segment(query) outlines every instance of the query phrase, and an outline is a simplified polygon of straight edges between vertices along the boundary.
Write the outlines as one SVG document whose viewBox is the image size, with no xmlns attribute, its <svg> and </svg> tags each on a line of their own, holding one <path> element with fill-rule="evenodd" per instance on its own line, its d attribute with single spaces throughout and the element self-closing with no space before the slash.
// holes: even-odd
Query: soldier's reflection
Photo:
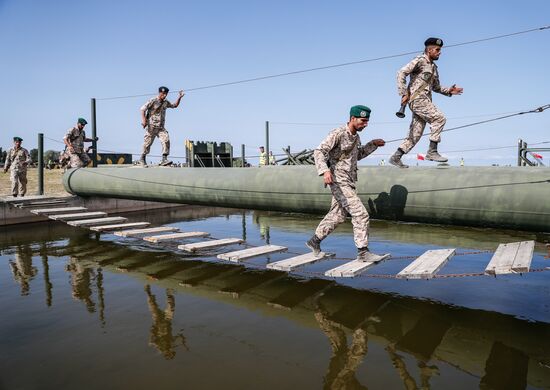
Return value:
<svg viewBox="0 0 550 390">
<path fill-rule="evenodd" d="M 187 350 L 186 340 L 181 332 L 174 336 L 172 333 L 172 321 L 175 311 L 175 299 L 173 293 L 169 288 L 166 291 L 167 308 L 163 311 L 159 308 L 155 295 L 151 293 L 150 285 L 145 285 L 145 291 L 148 299 L 148 305 L 153 321 L 150 331 L 150 337 L 149 344 L 153 346 L 159 350 L 167 360 L 175 358 L 176 353 L 175 349 L 181 344 Z"/>
<path fill-rule="evenodd" d="M 72 297 L 85 303 L 87 310 L 91 313 L 95 312 L 95 303 L 92 299 L 92 294 L 91 281 L 94 276 L 93 270 L 82 265 L 76 257 L 70 257 L 69 262 L 66 267 L 66 271 L 71 272 L 71 279 L 70 283 L 72 288 Z"/>
<path fill-rule="evenodd" d="M 409 390 L 424 389 L 429 389 L 430 385 L 429 381 L 433 375 L 439 375 L 439 369 L 435 366 L 428 366 L 424 361 L 418 361 L 418 367 L 420 371 L 420 377 L 421 385 L 417 386 L 416 382 L 412 376 L 408 371 L 404 360 L 397 352 L 394 346 L 390 344 L 386 348 L 392 362 L 404 384 L 405 389 Z"/>
<path fill-rule="evenodd" d="M 358 367 L 362 362 L 368 351 L 367 345 L 368 339 L 366 330 L 359 327 L 353 332 L 351 345 L 348 348 L 347 338 L 345 333 L 341 326 L 328 319 L 326 314 L 322 308 L 318 307 L 314 315 L 320 327 L 327 336 L 330 342 L 333 352 L 326 375 L 324 379 L 324 389 L 366 389 L 367 387 L 361 384 L 355 377 L 355 373 Z"/>
<path fill-rule="evenodd" d="M 28 245 L 16 246 L 15 258 L 15 262 L 11 260 L 9 261 L 14 280 L 21 285 L 21 296 L 29 295 L 30 287 L 30 281 L 37 275 L 38 269 L 32 265 L 32 250 Z"/>
</svg>

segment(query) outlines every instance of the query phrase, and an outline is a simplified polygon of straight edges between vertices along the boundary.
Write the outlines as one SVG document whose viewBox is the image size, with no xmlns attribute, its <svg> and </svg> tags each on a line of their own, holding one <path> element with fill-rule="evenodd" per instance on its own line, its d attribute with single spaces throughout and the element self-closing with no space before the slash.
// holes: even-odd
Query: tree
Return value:
<svg viewBox="0 0 550 390">
<path fill-rule="evenodd" d="M 37 163 L 38 161 L 38 149 L 34 148 L 30 150 L 30 156 L 33 163 Z"/>
<path fill-rule="evenodd" d="M 44 154 L 44 161 L 46 164 L 51 160 L 52 162 L 56 162 L 58 161 L 60 156 L 60 152 L 55 151 L 51 150 L 47 150 Z"/>
</svg>

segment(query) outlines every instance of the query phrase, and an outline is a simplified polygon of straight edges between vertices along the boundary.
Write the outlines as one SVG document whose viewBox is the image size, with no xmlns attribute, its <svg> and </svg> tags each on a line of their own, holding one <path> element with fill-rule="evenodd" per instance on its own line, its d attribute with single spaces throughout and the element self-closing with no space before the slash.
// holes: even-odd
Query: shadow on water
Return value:
<svg viewBox="0 0 550 390">
<path fill-rule="evenodd" d="M 361 389 L 372 383 L 393 383 L 409 389 L 456 386 L 455 379 L 466 373 L 470 386 L 486 389 L 522 389 L 528 386 L 544 388 L 550 387 L 550 323 L 530 321 L 491 311 L 471 309 L 386 293 L 360 290 L 340 285 L 331 280 L 295 278 L 283 272 L 250 270 L 244 267 L 209 261 L 196 256 L 176 255 L 170 251 L 106 241 L 86 231 L 71 229 L 59 224 L 36 229 L 25 238 L 13 229 L 0 235 L 4 255 L 20 295 L 29 298 L 40 275 L 44 288 L 44 305 L 49 308 L 64 304 L 58 272 L 68 273 L 71 297 L 91 315 L 97 316 L 102 329 L 109 329 L 108 305 L 122 293 L 133 301 L 145 302 L 149 315 L 148 345 L 159 353 L 165 361 L 173 361 L 180 355 L 183 360 L 196 358 L 191 329 L 174 324 L 178 299 L 196 297 L 211 303 L 210 307 L 230 306 L 233 316 L 257 312 L 266 323 L 278 318 L 307 331 L 322 335 L 331 348 L 327 360 L 321 361 L 315 355 L 320 343 L 307 342 L 312 354 L 306 361 L 284 356 L 306 376 L 320 376 L 317 384 L 329 389 Z M 479 233 L 453 227 L 454 236 L 442 232 L 428 235 L 429 227 L 404 225 L 392 230 L 391 223 L 383 222 L 378 237 L 385 239 L 407 240 L 485 248 L 494 245 L 479 239 Z M 314 222 L 291 216 L 268 213 L 254 213 L 251 218 L 263 240 L 269 241 L 270 230 L 310 231 Z M 148 216 L 163 224 L 223 215 L 233 211 L 192 208 L 164 214 L 157 212 Z M 257 337 L 270 338 L 272 334 L 256 335 L 258 324 L 252 326 L 243 320 L 252 344 Z M 105 282 L 116 275 L 137 282 L 122 289 L 115 282 Z M 283 333 L 288 343 L 302 343 L 284 324 L 278 331 Z M 287 382 L 278 382 L 285 388 L 293 385 L 291 373 Z M 251 388 L 258 383 L 251 377 L 244 387 Z M 513 236 L 517 233 L 495 232 L 498 237 Z M 217 371 L 204 362 L 203 372 Z M 246 239 L 246 219 L 243 218 L 243 235 Z M 54 265 L 61 261 L 64 265 L 61 272 Z M 194 315 L 201 316 L 201 308 Z M 234 356 L 238 359 L 254 358 Z M 188 383 L 193 387 L 200 383 Z"/>
</svg>

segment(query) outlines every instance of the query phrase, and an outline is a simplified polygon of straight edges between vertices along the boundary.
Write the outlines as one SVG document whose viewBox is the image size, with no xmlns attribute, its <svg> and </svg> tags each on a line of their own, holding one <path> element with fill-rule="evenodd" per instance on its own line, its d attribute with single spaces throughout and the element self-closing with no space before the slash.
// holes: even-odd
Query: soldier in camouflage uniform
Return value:
<svg viewBox="0 0 550 390">
<path fill-rule="evenodd" d="M 84 149 L 84 142 L 93 142 L 95 139 L 86 138 L 84 128 L 87 122 L 84 118 L 78 118 L 77 125 L 69 129 L 63 139 L 66 146 L 66 152 L 68 153 L 69 163 L 71 168 L 75 168 L 86 167 L 91 160 Z M 97 136 L 95 140 L 96 142 L 99 138 Z"/>
<path fill-rule="evenodd" d="M 330 210 L 318 226 L 313 237 L 305 244 L 317 255 L 320 251 L 320 243 L 326 237 L 341 223 L 345 221 L 347 215 L 351 215 L 353 227 L 355 244 L 358 249 L 358 260 L 365 261 L 369 258 L 368 239 L 369 215 L 356 192 L 357 170 L 357 161 L 363 159 L 385 143 L 382 139 L 374 139 L 365 145 L 361 145 L 359 134 L 368 124 L 371 111 L 367 106 L 353 106 L 350 111 L 350 118 L 348 123 L 334 130 L 321 143 L 314 153 L 315 162 L 318 174 L 324 178 L 325 185 L 329 185 L 333 196 Z"/>
<path fill-rule="evenodd" d="M 408 168 L 401 160 L 402 156 L 410 151 L 418 142 L 423 134 L 426 123 L 430 123 L 431 128 L 430 143 L 429 149 L 426 155 L 426 159 L 439 162 L 448 161 L 438 153 L 437 148 L 446 119 L 442 112 L 432 103 L 431 91 L 437 92 L 447 96 L 458 95 L 462 94 L 463 89 L 454 85 L 449 88 L 441 87 L 439 79 L 438 70 L 435 63 L 439 58 L 443 44 L 442 40 L 438 38 L 428 38 L 425 42 L 425 53 L 418 56 L 398 71 L 397 79 L 398 92 L 402 98 L 401 104 L 408 104 L 413 115 L 408 134 L 395 153 L 389 160 L 391 164 L 401 168 Z M 410 81 L 407 88 L 406 81 L 406 76 L 410 76 Z"/>
<path fill-rule="evenodd" d="M 166 99 L 169 89 L 166 87 L 159 87 L 159 93 L 157 97 L 151 99 L 140 108 L 143 128 L 147 128 L 144 136 L 144 140 L 141 157 L 139 162 L 141 166 L 146 166 L 146 155 L 150 152 L 150 148 L 156 136 L 160 139 L 162 146 L 162 158 L 161 165 L 165 166 L 173 163 L 167 159 L 170 151 L 170 141 L 168 132 L 165 128 L 165 116 L 167 108 L 177 108 L 184 94 L 181 90 L 175 103 L 172 103 Z"/>
<path fill-rule="evenodd" d="M 18 137 L 13 137 L 14 147 L 8 151 L 4 167 L 4 172 L 5 174 L 9 168 L 10 170 L 11 189 L 13 197 L 17 197 L 19 194 L 22 198 L 26 194 L 27 188 L 27 167 L 32 161 L 29 153 L 25 148 L 21 147 L 22 138 Z"/>
</svg>

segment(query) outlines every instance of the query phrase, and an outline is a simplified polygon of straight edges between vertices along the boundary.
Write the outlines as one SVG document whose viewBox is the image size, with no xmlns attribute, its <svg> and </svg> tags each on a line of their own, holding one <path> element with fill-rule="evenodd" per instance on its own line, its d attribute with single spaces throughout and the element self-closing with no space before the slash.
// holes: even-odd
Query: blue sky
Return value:
<svg viewBox="0 0 550 390">
<path fill-rule="evenodd" d="M 28 148 L 36 147 L 36 134 L 41 131 L 48 137 L 59 140 L 79 116 L 90 118 L 90 98 L 155 93 L 159 85 L 167 85 L 172 91 L 272 74 L 423 49 L 423 41 L 429 36 L 438 36 L 449 44 L 550 25 L 550 3 L 546 1 L 501 2 L 493 1 L 466 1 L 458 2 L 424 1 L 415 6 L 412 2 L 329 1 L 162 1 L 60 1 L 0 0 L 0 40 L 3 54 L 0 63 L 1 146 L 10 146 L 12 135 L 22 135 Z M 350 105 L 365 104 L 373 108 L 371 123 L 361 136 L 364 142 L 372 138 L 396 139 L 406 135 L 410 116 L 400 121 L 394 115 L 399 105 L 395 82 L 395 72 L 413 56 L 392 59 L 238 85 L 189 92 L 178 109 L 167 111 L 167 125 L 172 141 L 172 156 L 184 156 L 184 139 L 232 142 L 237 155 L 243 142 L 249 155 L 257 155 L 257 147 L 264 143 L 264 122 L 271 121 L 271 148 L 278 154 L 286 144 L 294 149 L 315 148 L 335 124 L 346 121 Z M 448 117 L 447 128 L 491 117 L 452 118 L 520 111 L 550 103 L 548 65 L 550 58 L 550 30 L 528 34 L 445 50 L 438 63 L 442 85 L 458 84 L 464 88 L 463 96 L 449 98 L 435 94 L 434 101 Z M 519 137 L 530 143 L 550 140 L 550 110 L 444 134 L 440 151 L 516 145 Z M 99 149 L 139 153 L 142 141 L 139 108 L 147 97 L 97 101 Z M 468 165 L 515 164 L 515 148 L 483 152 L 448 153 L 453 164 L 462 156 Z M 366 164 L 374 164 L 393 153 L 398 143 L 381 148 Z M 409 155 L 426 152 L 428 142 L 426 137 Z M 46 139 L 46 149 L 61 149 L 61 145 Z M 312 122 L 320 125 L 290 125 L 276 122 Z M 157 139 L 150 154 L 160 154 L 160 144 Z"/>
</svg>

